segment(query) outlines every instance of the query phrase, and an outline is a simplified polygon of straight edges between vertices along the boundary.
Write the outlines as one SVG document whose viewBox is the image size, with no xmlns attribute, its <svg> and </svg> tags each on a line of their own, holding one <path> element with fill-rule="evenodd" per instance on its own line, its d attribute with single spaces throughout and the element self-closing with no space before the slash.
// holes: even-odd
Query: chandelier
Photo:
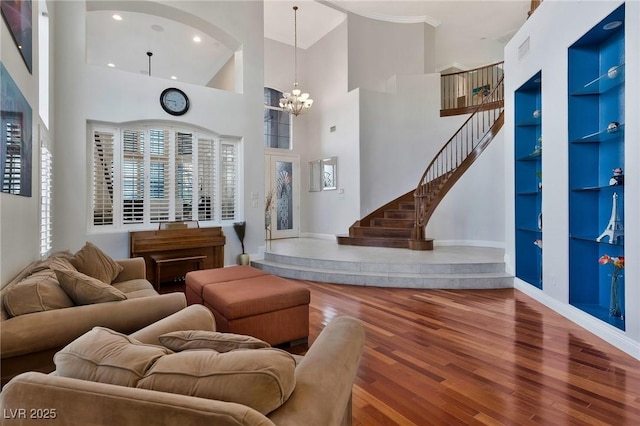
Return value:
<svg viewBox="0 0 640 426">
<path fill-rule="evenodd" d="M 280 107 L 285 111 L 296 116 L 305 112 L 312 106 L 313 100 L 309 98 L 309 93 L 304 93 L 298 88 L 297 71 L 297 14 L 298 6 L 293 6 L 294 14 L 294 87 L 291 93 L 285 92 L 279 102 Z"/>
</svg>

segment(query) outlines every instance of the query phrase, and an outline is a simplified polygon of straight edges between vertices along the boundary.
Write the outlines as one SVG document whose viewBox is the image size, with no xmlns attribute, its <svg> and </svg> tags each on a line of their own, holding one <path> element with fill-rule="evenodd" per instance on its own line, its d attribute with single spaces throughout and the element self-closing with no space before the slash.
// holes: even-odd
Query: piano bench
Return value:
<svg viewBox="0 0 640 426">
<path fill-rule="evenodd" d="M 192 263 L 196 265 L 198 270 L 203 269 L 204 261 L 207 257 L 204 255 L 200 255 L 176 257 L 175 255 L 165 254 L 153 254 L 149 257 L 153 260 L 155 266 L 154 283 L 157 291 L 160 292 L 160 283 L 162 282 L 161 273 L 163 267 L 168 266 L 185 263 Z"/>
</svg>

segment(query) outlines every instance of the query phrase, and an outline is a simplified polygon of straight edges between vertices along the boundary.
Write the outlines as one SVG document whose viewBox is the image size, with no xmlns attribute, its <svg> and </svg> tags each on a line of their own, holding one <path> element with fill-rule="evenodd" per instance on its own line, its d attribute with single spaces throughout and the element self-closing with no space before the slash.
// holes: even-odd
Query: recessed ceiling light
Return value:
<svg viewBox="0 0 640 426">
<path fill-rule="evenodd" d="M 193 41 L 198 43 L 201 42 L 201 38 L 198 36 L 194 36 L 193 39 Z"/>
<path fill-rule="evenodd" d="M 177 78 L 178 77 L 174 76 L 169 77 L 173 80 L 177 80 Z"/>
<path fill-rule="evenodd" d="M 622 25 L 622 22 L 620 21 L 613 21 L 604 25 L 603 28 L 605 30 L 611 30 L 617 28 Z"/>
<path fill-rule="evenodd" d="M 110 67 L 115 67 L 115 64 L 112 63 L 108 63 L 107 66 Z"/>
<path fill-rule="evenodd" d="M 151 29 L 157 32 L 163 32 L 164 30 L 164 28 L 160 25 L 156 24 L 152 24 L 154 25 L 151 25 Z"/>
<path fill-rule="evenodd" d="M 117 21 L 121 21 L 123 19 L 122 16 L 118 15 L 119 14 L 115 14 L 111 16 L 113 17 L 112 18 Z"/>
</svg>

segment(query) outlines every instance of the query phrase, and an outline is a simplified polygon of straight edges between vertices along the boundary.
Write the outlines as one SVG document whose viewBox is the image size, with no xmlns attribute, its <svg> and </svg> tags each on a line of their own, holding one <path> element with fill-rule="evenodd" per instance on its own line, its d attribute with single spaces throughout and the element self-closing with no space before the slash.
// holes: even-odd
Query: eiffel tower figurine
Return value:
<svg viewBox="0 0 640 426">
<path fill-rule="evenodd" d="M 611 216 L 609 222 L 607 226 L 601 235 L 597 238 L 597 242 L 601 242 L 602 239 L 607 236 L 609 237 L 609 244 L 613 244 L 617 242 L 619 238 L 624 236 L 624 227 L 618 215 L 617 208 L 617 203 L 618 197 L 617 193 L 613 193 L 613 200 Z"/>
</svg>

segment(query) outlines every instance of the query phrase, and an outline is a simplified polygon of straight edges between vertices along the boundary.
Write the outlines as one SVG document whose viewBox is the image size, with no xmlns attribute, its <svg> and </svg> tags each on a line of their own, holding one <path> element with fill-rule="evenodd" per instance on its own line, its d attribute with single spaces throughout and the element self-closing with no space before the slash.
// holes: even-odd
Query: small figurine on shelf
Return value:
<svg viewBox="0 0 640 426">
<path fill-rule="evenodd" d="M 537 239 L 535 240 L 534 240 L 533 244 L 537 246 L 538 248 L 542 249 L 542 244 L 543 246 L 542 239 Z"/>
<path fill-rule="evenodd" d="M 612 206 L 612 210 L 610 220 L 607 226 L 600 236 L 595 240 L 600 243 L 605 237 L 609 237 L 609 244 L 613 244 L 620 243 L 622 238 L 624 237 L 624 228 L 623 223 L 620 219 L 617 208 L 618 198 L 618 194 L 614 192 L 613 197 Z"/>
<path fill-rule="evenodd" d="M 624 178 L 623 169 L 619 167 L 613 169 L 613 174 L 610 179 L 609 184 L 611 186 L 617 185 L 620 186 L 624 185 Z"/>
<path fill-rule="evenodd" d="M 609 133 L 614 133 L 618 131 L 620 126 L 618 122 L 612 121 L 614 122 L 609 123 L 606 131 Z"/>
</svg>

